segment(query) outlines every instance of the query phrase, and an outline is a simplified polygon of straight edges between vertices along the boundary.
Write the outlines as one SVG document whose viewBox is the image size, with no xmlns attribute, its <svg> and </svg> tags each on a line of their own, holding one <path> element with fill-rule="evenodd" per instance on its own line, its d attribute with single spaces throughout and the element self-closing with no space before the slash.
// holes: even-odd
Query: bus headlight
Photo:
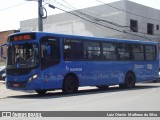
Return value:
<svg viewBox="0 0 160 120">
<path fill-rule="evenodd" d="M 32 79 L 33 78 L 34 79 L 38 77 L 38 75 L 37 74 L 33 75 Z"/>
<path fill-rule="evenodd" d="M 35 74 L 29 78 L 29 81 L 33 81 L 32 80 L 37 78 L 38 76 L 38 74 Z"/>
</svg>

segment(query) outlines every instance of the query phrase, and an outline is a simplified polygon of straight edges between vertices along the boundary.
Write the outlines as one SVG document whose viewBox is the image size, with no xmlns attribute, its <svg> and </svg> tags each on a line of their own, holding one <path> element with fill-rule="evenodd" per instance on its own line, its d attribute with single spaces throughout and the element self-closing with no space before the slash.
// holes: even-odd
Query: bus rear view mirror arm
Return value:
<svg viewBox="0 0 160 120">
<path fill-rule="evenodd" d="M 1 57 L 4 59 L 8 58 L 7 57 L 7 52 L 8 44 L 6 43 L 4 44 L 0 47 L 1 51 Z"/>
</svg>

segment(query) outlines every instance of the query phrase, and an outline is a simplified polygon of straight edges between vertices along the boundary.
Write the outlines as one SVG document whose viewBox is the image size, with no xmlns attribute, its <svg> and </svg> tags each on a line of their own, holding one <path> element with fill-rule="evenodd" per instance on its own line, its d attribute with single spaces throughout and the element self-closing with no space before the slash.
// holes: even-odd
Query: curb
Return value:
<svg viewBox="0 0 160 120">
<path fill-rule="evenodd" d="M 5 81 L 0 81 L 0 88 L 3 87 L 4 87 L 5 83 Z"/>
</svg>

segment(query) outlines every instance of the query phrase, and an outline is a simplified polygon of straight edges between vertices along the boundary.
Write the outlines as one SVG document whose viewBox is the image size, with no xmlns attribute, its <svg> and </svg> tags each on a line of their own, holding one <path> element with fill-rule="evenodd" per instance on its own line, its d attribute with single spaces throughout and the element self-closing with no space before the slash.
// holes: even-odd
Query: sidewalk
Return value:
<svg viewBox="0 0 160 120">
<path fill-rule="evenodd" d="M 4 99 L 10 96 L 22 95 L 33 94 L 33 92 L 17 91 L 11 90 L 10 89 L 6 89 L 5 82 L 6 81 L 0 81 L 0 99 Z"/>
<path fill-rule="evenodd" d="M 5 81 L 0 81 L 0 88 L 3 87 L 5 87 Z"/>
</svg>

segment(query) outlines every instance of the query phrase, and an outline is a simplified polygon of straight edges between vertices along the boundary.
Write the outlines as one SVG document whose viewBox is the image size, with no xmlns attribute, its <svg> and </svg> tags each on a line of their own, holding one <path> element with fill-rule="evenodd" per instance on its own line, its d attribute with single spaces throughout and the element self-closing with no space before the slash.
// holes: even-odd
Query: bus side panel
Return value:
<svg viewBox="0 0 160 120">
<path fill-rule="evenodd" d="M 147 61 L 146 63 L 144 75 L 144 80 L 153 80 L 153 79 L 158 77 L 158 64 L 157 63 L 159 62 L 151 61 Z"/>
<path fill-rule="evenodd" d="M 123 65 L 118 65 L 114 62 L 100 61 L 83 61 L 79 62 L 74 61 L 70 62 L 66 62 L 66 71 L 70 72 L 74 72 L 78 77 L 80 82 L 80 86 L 88 86 L 105 85 L 111 85 L 118 84 L 120 79 L 122 80 L 124 78 L 124 74 L 121 72 L 120 71 Z"/>
<path fill-rule="evenodd" d="M 157 62 L 153 61 L 141 61 L 139 62 L 134 62 L 134 71 L 136 78 L 136 82 L 140 82 L 150 80 L 152 80 L 157 77 L 158 73 L 158 71 Z"/>
<path fill-rule="evenodd" d="M 96 71 L 94 71 L 90 66 L 94 63 L 87 61 L 65 61 L 64 67 L 65 65 L 65 72 L 67 72 L 63 74 L 65 74 L 74 73 L 78 78 L 80 85 L 81 86 L 92 85 L 96 83 L 97 77 Z"/>
<path fill-rule="evenodd" d="M 155 71 L 157 68 L 156 64 L 155 64 L 151 62 L 146 62 L 142 61 L 138 62 L 133 62 L 115 61 L 111 62 L 113 61 L 64 61 L 66 62 L 61 62 L 61 64 L 59 64 L 53 67 L 48 68 L 42 72 L 42 83 L 43 89 L 53 89 L 62 88 L 63 86 L 63 82 L 64 78 L 67 74 L 71 73 L 75 74 L 78 78 L 81 87 L 82 86 L 88 86 L 107 85 L 112 85 L 124 83 L 126 73 L 129 71 L 132 71 L 135 75 L 137 82 L 139 82 L 153 79 L 153 77 L 155 77 L 157 73 Z M 152 70 L 151 68 L 152 65 Z"/>
<path fill-rule="evenodd" d="M 41 83 L 43 87 L 42 89 L 53 89 L 62 88 L 63 78 L 64 80 L 64 75 L 63 73 L 65 72 L 63 68 L 64 67 L 60 65 L 62 64 L 59 64 L 53 67 L 50 67 L 42 71 L 41 75 L 41 79 L 42 83 Z"/>
<path fill-rule="evenodd" d="M 98 80 L 97 84 L 100 85 L 111 85 L 118 84 L 120 78 L 119 77 L 121 73 L 118 69 L 118 65 L 117 67 L 116 62 L 112 61 L 101 61 L 97 67 L 96 66 L 94 67 L 99 69 L 98 74 Z"/>
</svg>

